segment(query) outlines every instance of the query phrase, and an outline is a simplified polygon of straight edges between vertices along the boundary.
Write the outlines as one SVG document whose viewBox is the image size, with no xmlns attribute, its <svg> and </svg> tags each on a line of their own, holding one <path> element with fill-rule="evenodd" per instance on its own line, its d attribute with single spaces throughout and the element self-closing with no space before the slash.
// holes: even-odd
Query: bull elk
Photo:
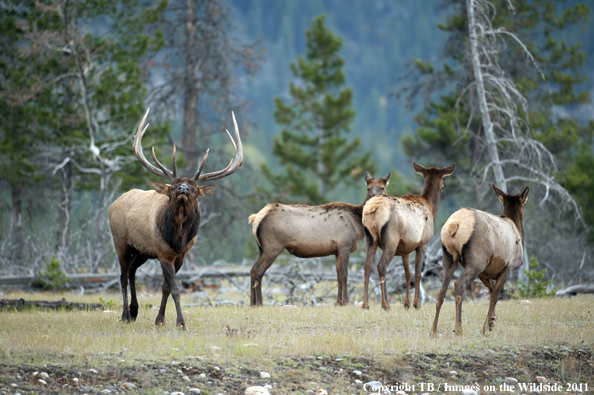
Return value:
<svg viewBox="0 0 594 395">
<path fill-rule="evenodd" d="M 177 313 L 177 326 L 187 329 L 180 305 L 180 292 L 176 276 L 183 264 L 184 257 L 195 243 L 201 217 L 198 198 L 209 195 L 217 185 L 198 186 L 198 184 L 227 177 L 236 171 L 243 161 L 243 149 L 235 117 L 232 112 L 236 143 L 227 130 L 235 151 L 235 157 L 225 169 L 205 174 L 201 174 L 208 156 L 207 150 L 196 173 L 191 178 L 178 176 L 177 172 L 175 143 L 173 147 L 173 166 L 171 171 L 158 161 L 153 146 L 152 155 L 157 168 L 147 161 L 143 153 L 141 142 L 143 136 L 149 125 L 144 126 L 149 110 L 148 108 L 134 137 L 133 150 L 139 162 L 154 175 L 168 179 L 172 184 L 159 183 L 151 181 L 152 191 L 134 189 L 125 193 L 112 203 L 109 209 L 110 226 L 121 269 L 120 281 L 123 298 L 123 306 L 122 321 L 129 322 L 137 319 L 138 307 L 135 285 L 135 274 L 137 269 L 149 259 L 159 259 L 164 277 L 160 308 L 155 321 L 155 325 L 163 325 L 165 321 L 165 309 L 170 293 L 174 301 Z M 128 308 L 127 292 L 128 282 L 130 283 L 131 302 Z"/>
<path fill-rule="evenodd" d="M 439 315 L 447 289 L 459 262 L 465 270 L 455 284 L 455 303 L 456 311 L 455 334 L 462 334 L 462 298 L 465 288 L 478 277 L 490 291 L 490 303 L 487 317 L 482 330 L 483 336 L 487 329 L 492 330 L 494 326 L 496 306 L 500 292 L 512 272 L 523 264 L 524 228 L 524 208 L 528 199 L 529 188 L 527 186 L 522 193 L 517 195 L 507 194 L 492 184 L 494 190 L 503 206 L 503 213 L 499 216 L 471 208 L 463 208 L 452 214 L 442 228 L 441 237 L 443 252 L 442 262 L 443 272 L 443 280 L 436 304 L 436 312 L 431 333 L 436 334 Z"/>
<path fill-rule="evenodd" d="M 339 202 L 316 206 L 275 204 L 269 204 L 256 214 L 250 215 L 249 220 L 261 253 L 250 271 L 251 279 L 251 306 L 262 305 L 262 294 L 261 287 L 262 277 L 281 252 L 286 248 L 288 252 L 298 257 L 308 258 L 335 255 L 338 286 L 337 305 L 348 305 L 348 256 L 358 248 L 358 244 L 363 237 L 362 214 L 364 204 L 373 196 L 385 195 L 385 189 L 388 184 L 391 173 L 380 179 L 374 179 L 369 172 L 365 172 L 365 181 L 367 188 L 367 195 L 363 204 L 357 205 Z"/>
<path fill-rule="evenodd" d="M 405 272 L 406 292 L 404 307 L 410 308 L 409 289 L 411 277 L 410 269 L 409 254 L 416 250 L 415 263 L 415 293 L 413 305 L 416 309 L 420 307 L 419 295 L 422 264 L 428 243 L 434 233 L 434 221 L 437 214 L 440 198 L 440 192 L 444 189 L 443 178 L 450 175 L 454 172 L 456 165 L 452 164 L 442 168 L 426 168 L 414 161 L 413 166 L 415 171 L 424 177 L 424 187 L 420 196 L 412 194 L 405 195 L 399 198 L 392 196 L 374 197 L 367 202 L 363 210 L 363 223 L 365 230 L 365 236 L 366 260 L 364 268 L 364 295 L 363 308 L 369 308 L 368 299 L 368 285 L 375 254 L 378 246 L 382 249 L 383 253 L 377 267 L 380 279 L 382 295 L 382 308 L 389 309 L 385 282 L 386 270 L 393 257 L 397 255 L 401 256 Z"/>
</svg>

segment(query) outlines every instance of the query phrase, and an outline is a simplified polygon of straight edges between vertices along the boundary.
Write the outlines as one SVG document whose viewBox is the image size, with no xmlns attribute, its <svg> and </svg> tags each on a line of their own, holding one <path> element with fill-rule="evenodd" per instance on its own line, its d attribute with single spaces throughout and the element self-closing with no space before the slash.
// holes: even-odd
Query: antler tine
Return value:
<svg viewBox="0 0 594 395">
<path fill-rule="evenodd" d="M 170 181 L 174 181 L 173 180 L 178 177 L 175 175 L 164 166 L 157 158 L 155 153 L 155 149 L 156 148 L 152 147 L 152 156 L 154 161 L 157 165 L 160 168 Z"/>
<path fill-rule="evenodd" d="M 191 178 L 195 181 L 198 180 L 203 169 L 209 153 L 209 149 L 207 149 L 204 156 L 203 157 L 199 167 L 197 171 L 193 177 Z"/>
<path fill-rule="evenodd" d="M 176 157 L 176 145 L 174 142 L 173 147 L 172 160 L 173 162 L 172 167 L 173 173 L 172 171 L 173 175 L 174 178 L 178 178 L 177 170 Z"/>
<path fill-rule="evenodd" d="M 236 119 L 234 114 L 232 111 L 232 116 L 234 124 L 235 136 L 235 142 L 232 137 L 228 131 L 227 132 L 235 151 L 235 156 L 226 168 L 218 171 L 200 175 L 203 164 L 201 164 L 201 168 L 199 170 L 193 178 L 194 182 L 200 183 L 212 180 L 220 179 L 228 176 L 232 174 L 242 165 L 243 161 L 243 149 L 238 127 Z"/>
<path fill-rule="evenodd" d="M 145 158 L 142 147 L 141 140 L 149 125 L 144 126 L 150 110 L 150 106 L 146 112 L 141 121 L 138 127 L 137 132 L 134 136 L 133 151 L 139 162 L 148 170 L 152 173 L 160 177 L 166 178 L 170 181 L 174 181 L 173 180 L 170 175 L 163 171 L 163 168 L 159 169 L 154 166 Z M 160 163 L 155 159 L 156 163 Z"/>
</svg>

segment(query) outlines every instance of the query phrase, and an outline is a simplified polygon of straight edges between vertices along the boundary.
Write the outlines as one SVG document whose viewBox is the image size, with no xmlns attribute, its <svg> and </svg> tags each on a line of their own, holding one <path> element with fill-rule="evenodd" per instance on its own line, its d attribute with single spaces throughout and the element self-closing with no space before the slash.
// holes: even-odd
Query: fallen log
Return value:
<svg viewBox="0 0 594 395">
<path fill-rule="evenodd" d="M 594 293 L 594 285 L 589 285 L 582 284 L 578 285 L 574 285 L 567 288 L 563 290 L 560 290 L 556 292 L 556 296 L 564 297 L 567 296 L 574 296 L 581 293 Z"/>
<path fill-rule="evenodd" d="M 83 310 L 89 310 L 102 309 L 104 305 L 100 304 L 81 303 L 69 302 L 64 299 L 57 301 L 27 301 L 21 298 L 19 299 L 0 299 L 0 311 L 11 310 L 15 310 L 19 311 L 32 309 L 33 308 L 51 310 L 66 310 L 70 311 Z"/>
</svg>

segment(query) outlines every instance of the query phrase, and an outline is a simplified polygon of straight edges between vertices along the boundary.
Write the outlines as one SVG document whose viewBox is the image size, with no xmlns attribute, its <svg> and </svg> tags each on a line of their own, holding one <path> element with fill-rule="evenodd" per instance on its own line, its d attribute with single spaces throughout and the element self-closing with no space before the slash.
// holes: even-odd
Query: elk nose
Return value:
<svg viewBox="0 0 594 395">
<path fill-rule="evenodd" d="M 189 191 L 189 189 L 187 185 L 185 184 L 180 184 L 182 185 L 178 186 L 178 192 L 181 193 L 188 193 Z"/>
</svg>

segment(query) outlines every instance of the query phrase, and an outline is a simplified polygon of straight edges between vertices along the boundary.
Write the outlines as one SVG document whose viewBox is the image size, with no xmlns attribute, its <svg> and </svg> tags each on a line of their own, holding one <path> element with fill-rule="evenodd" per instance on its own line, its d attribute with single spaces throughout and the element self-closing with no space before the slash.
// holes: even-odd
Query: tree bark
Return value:
<svg viewBox="0 0 594 395">
<path fill-rule="evenodd" d="M 182 143 L 186 161 L 186 169 L 190 171 L 195 171 L 198 163 L 196 127 L 197 125 L 197 116 L 196 112 L 197 106 L 197 86 L 196 67 L 197 63 L 196 44 L 196 39 L 197 9 L 196 0 L 187 0 L 187 13 L 186 32 L 185 53 L 186 61 L 184 73 L 184 106 Z"/>
<path fill-rule="evenodd" d="M 507 188 L 505 178 L 500 160 L 492 122 L 487 103 L 479 53 L 478 48 L 477 24 L 474 9 L 475 0 L 466 0 L 470 50 L 474 77 L 476 84 L 477 99 L 481 116 L 482 124 L 485 134 L 489 158 L 493 165 L 493 171 L 496 183 L 500 189 L 507 193 Z"/>
<path fill-rule="evenodd" d="M 22 227 L 22 191 L 20 185 L 16 185 L 11 187 L 12 199 L 12 261 L 18 265 L 23 265 L 23 251 L 24 245 Z"/>
<path fill-rule="evenodd" d="M 56 234 L 56 239 L 55 252 L 68 249 L 69 243 L 69 229 L 70 213 L 72 193 L 72 164 L 69 160 L 62 169 L 62 188 L 60 193 L 60 197 Z"/>
</svg>

